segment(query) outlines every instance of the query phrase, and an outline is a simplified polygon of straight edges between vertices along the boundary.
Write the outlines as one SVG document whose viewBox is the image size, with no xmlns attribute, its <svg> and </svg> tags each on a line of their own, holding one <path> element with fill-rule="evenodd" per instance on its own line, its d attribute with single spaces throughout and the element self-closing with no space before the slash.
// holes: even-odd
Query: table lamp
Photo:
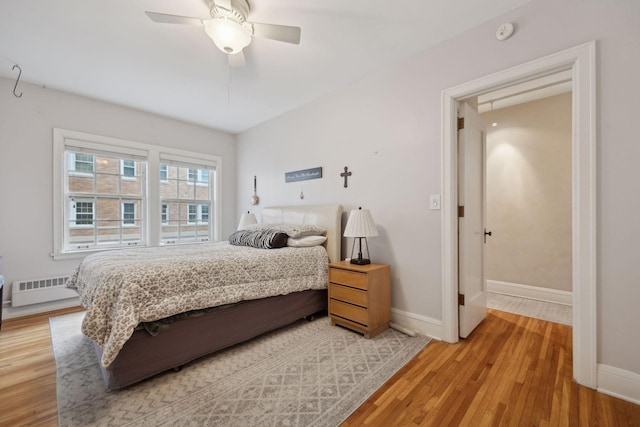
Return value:
<svg viewBox="0 0 640 427">
<path fill-rule="evenodd" d="M 363 265 L 370 264 L 368 244 L 367 241 L 367 237 L 373 237 L 379 235 L 371 214 L 369 210 L 364 210 L 360 207 L 359 209 L 350 211 L 349 217 L 344 232 L 344 237 L 353 237 L 354 239 L 352 247 L 350 264 Z M 367 253 L 367 258 L 363 258 L 362 249 L 362 239 L 366 240 L 365 241 Z M 354 256 L 354 251 L 356 239 L 358 239 L 359 245 L 358 255 L 356 259 Z"/>
<path fill-rule="evenodd" d="M 257 224 L 257 220 L 255 214 L 253 214 L 248 211 L 247 213 L 243 214 L 242 215 L 238 226 L 238 230 L 240 230 L 244 229 L 247 225 Z"/>
</svg>

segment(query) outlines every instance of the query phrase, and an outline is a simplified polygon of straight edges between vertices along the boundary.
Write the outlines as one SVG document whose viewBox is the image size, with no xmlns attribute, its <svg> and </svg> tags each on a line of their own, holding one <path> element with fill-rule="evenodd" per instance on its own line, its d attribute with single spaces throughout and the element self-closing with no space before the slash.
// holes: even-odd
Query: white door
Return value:
<svg viewBox="0 0 640 427">
<path fill-rule="evenodd" d="M 486 299 L 484 273 L 484 259 L 483 255 L 485 234 L 484 223 L 485 126 L 478 113 L 467 104 L 463 103 L 460 108 L 461 125 L 458 134 L 458 194 L 459 216 L 458 220 L 459 240 L 458 244 L 459 252 L 459 336 L 465 339 L 486 316 Z"/>
</svg>

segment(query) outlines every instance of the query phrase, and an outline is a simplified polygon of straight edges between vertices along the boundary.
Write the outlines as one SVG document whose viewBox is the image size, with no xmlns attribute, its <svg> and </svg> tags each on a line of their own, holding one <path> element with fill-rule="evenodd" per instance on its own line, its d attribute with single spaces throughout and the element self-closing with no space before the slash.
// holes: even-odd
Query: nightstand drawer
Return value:
<svg viewBox="0 0 640 427">
<path fill-rule="evenodd" d="M 329 269 L 329 281 L 335 283 L 341 284 L 345 284 L 349 286 L 367 290 L 368 278 L 367 274 L 356 272 L 349 271 L 333 268 Z"/>
<path fill-rule="evenodd" d="M 367 307 L 367 295 L 366 291 L 356 289 L 332 283 L 331 282 L 330 287 L 330 294 L 331 298 L 339 300 L 364 307 Z"/>
<path fill-rule="evenodd" d="M 330 314 L 344 318 L 361 324 L 366 326 L 368 322 L 368 314 L 367 309 L 363 308 L 353 305 L 342 302 L 337 300 L 331 299 L 330 304 Z"/>
</svg>

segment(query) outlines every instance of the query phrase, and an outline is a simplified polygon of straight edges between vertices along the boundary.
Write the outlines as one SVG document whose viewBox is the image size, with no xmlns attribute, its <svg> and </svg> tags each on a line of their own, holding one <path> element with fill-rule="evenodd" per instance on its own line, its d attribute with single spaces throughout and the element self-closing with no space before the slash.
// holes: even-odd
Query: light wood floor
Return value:
<svg viewBox="0 0 640 427">
<path fill-rule="evenodd" d="M 579 426 L 640 426 L 640 406 L 607 396 L 577 385 L 571 379 L 571 327 L 491 310 L 488 317 L 469 338 L 457 344 L 433 342 L 374 394 L 342 426 L 379 426 L 519 425 L 550 426 L 574 425 Z M 0 426 L 57 426 L 55 367 L 50 340 L 48 317 L 78 310 L 68 309 L 53 313 L 4 322 L 0 334 Z"/>
<path fill-rule="evenodd" d="M 433 342 L 376 392 L 344 423 L 342 427 L 373 425 L 378 426 L 482 426 L 486 425 L 531 426 L 640 426 L 640 406 L 596 392 L 572 382 L 572 328 L 567 326 L 489 309 L 489 315 L 469 337 L 456 344 Z"/>
<path fill-rule="evenodd" d="M 79 311 L 79 308 L 62 310 L 45 314 L 3 321 L 0 331 L 0 426 L 57 426 L 56 375 L 55 361 L 53 355 L 48 321 L 48 317 Z"/>
</svg>

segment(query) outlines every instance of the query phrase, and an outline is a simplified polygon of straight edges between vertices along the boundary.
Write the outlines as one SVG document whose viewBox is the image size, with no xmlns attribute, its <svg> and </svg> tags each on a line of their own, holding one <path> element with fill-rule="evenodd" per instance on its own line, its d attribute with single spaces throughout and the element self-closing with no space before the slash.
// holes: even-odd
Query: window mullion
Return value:
<svg viewBox="0 0 640 427">
<path fill-rule="evenodd" d="M 123 201 L 121 196 L 119 199 L 120 216 L 120 220 L 118 223 L 119 232 L 119 236 L 120 242 L 124 242 L 123 238 L 124 220 L 124 206 Z M 120 177 L 120 181 L 121 183 L 121 179 Z"/>
<path fill-rule="evenodd" d="M 97 208 L 98 208 L 97 203 L 97 197 L 93 196 L 92 209 L 92 218 L 93 240 L 93 246 L 97 246 L 98 242 L 98 229 L 97 225 L 98 221 Z"/>
</svg>

